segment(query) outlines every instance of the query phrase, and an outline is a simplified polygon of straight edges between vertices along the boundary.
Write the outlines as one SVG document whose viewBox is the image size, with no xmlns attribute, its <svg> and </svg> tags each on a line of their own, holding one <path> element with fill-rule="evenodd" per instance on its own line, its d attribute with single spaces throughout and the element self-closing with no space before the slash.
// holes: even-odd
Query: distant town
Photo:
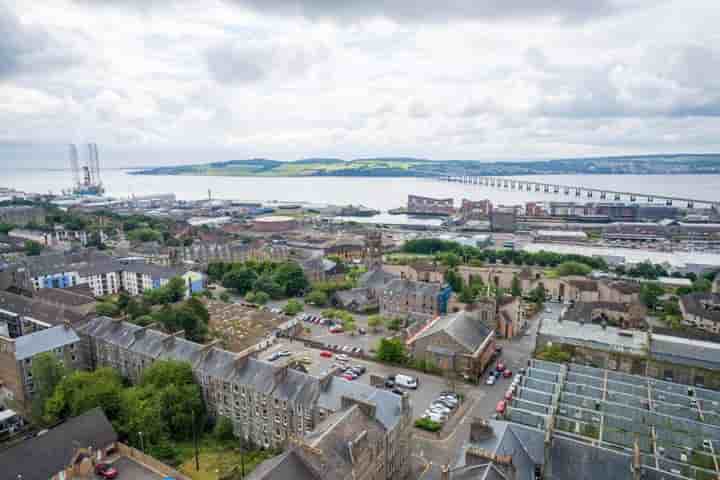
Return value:
<svg viewBox="0 0 720 480">
<path fill-rule="evenodd" d="M 324 205 L 220 199 L 180 200 L 173 193 L 116 198 L 104 196 L 97 146 L 91 145 L 83 168 L 75 146 L 70 149 L 74 185 L 59 196 L 0 188 L 0 434 L 6 446 L 0 456 L 9 478 L 76 478 L 89 471 L 108 479 L 132 470 L 178 478 L 196 478 L 205 469 L 223 473 L 218 478 L 285 479 L 288 471 L 303 478 L 388 478 L 601 478 L 590 471 L 631 473 L 632 478 L 716 478 L 720 473 L 716 454 L 720 429 L 720 220 L 716 205 L 667 200 L 658 203 L 584 194 L 559 201 L 495 204 L 489 199 L 454 199 L 409 195 L 405 205 L 387 207 L 391 214 L 407 216 L 410 222 L 373 222 L 379 212 L 359 205 Z M 33 465 L 18 459 L 37 448 L 59 453 Z M 68 437 L 84 439 L 79 445 L 68 444 Z"/>
</svg>

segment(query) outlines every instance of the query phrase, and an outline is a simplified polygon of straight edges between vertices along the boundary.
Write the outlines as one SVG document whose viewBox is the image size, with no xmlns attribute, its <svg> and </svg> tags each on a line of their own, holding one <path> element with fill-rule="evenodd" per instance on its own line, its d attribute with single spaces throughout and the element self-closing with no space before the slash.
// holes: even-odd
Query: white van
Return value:
<svg viewBox="0 0 720 480">
<path fill-rule="evenodd" d="M 417 379 L 407 375 L 401 374 L 397 374 L 395 377 L 395 385 L 401 387 L 411 389 L 417 389 L 418 385 Z"/>
</svg>

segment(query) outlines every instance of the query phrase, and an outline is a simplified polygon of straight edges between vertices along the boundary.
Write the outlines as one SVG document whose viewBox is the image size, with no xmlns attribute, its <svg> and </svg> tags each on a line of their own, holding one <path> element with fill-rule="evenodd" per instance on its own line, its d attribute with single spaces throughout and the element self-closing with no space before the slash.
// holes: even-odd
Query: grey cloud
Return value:
<svg viewBox="0 0 720 480">
<path fill-rule="evenodd" d="M 239 5 L 251 8 L 263 13 L 303 16 L 310 19 L 333 19 L 343 21 L 377 17 L 384 17 L 400 22 L 442 22 L 450 20 L 531 18 L 540 17 L 554 17 L 569 21 L 581 21 L 597 17 L 603 17 L 614 13 L 618 10 L 611 0 L 451 0 L 444 1 L 430 0 L 376 0 L 354 1 L 324 0 L 228 0 Z"/>
<path fill-rule="evenodd" d="M 266 43 L 252 45 L 230 42 L 224 42 L 208 49 L 205 54 L 208 70 L 216 81 L 227 84 L 249 84 L 265 79 L 274 73 L 290 76 L 301 76 L 315 64 L 328 57 L 328 50 L 322 46 L 309 46 L 285 45 Z"/>
<path fill-rule="evenodd" d="M 413 101 L 408 108 L 408 115 L 413 118 L 425 118 L 430 117 L 431 113 L 427 107 L 423 102 L 419 101 Z"/>
<path fill-rule="evenodd" d="M 31 28 L 22 24 L 14 12 L 0 4 L 0 78 L 12 76 L 21 73 L 39 71 L 46 72 L 53 69 L 64 67 L 78 60 L 78 56 L 44 30 L 39 28 Z"/>
</svg>

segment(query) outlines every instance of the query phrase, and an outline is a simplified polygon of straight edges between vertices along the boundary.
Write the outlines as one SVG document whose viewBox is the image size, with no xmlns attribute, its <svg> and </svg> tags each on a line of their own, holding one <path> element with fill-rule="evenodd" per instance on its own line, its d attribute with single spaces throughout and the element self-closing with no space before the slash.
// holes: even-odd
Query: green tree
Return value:
<svg viewBox="0 0 720 480">
<path fill-rule="evenodd" d="M 226 303 L 230 303 L 231 302 L 231 298 L 229 294 L 227 292 L 223 292 L 219 295 L 219 299 L 224 302 Z"/>
<path fill-rule="evenodd" d="M 217 441 L 227 443 L 234 441 L 236 439 L 232 422 L 229 418 L 225 417 L 219 417 L 217 421 L 213 430 L 213 435 Z"/>
<path fill-rule="evenodd" d="M 96 407 L 101 407 L 111 421 L 118 419 L 122 410 L 121 393 L 123 388 L 120 376 L 112 368 L 100 368 L 92 372 L 77 371 L 65 376 L 55 389 L 52 396 L 48 399 L 45 405 L 45 417 L 48 423 L 53 423 L 72 416 L 76 416 Z"/>
<path fill-rule="evenodd" d="M 324 291 L 318 290 L 314 290 L 306 295 L 305 299 L 305 303 L 313 305 L 320 307 L 327 305 L 328 301 L 328 295 Z"/>
<path fill-rule="evenodd" d="M 102 302 L 97 303 L 95 308 L 96 314 L 102 316 L 113 317 L 117 316 L 120 312 L 118 306 L 114 303 L 110 301 Z"/>
<path fill-rule="evenodd" d="M 392 339 L 382 338 L 378 344 L 376 356 L 378 360 L 393 363 L 401 364 L 406 362 L 407 358 L 404 344 L 399 338 Z"/>
<path fill-rule="evenodd" d="M 708 293 L 712 290 L 712 282 L 705 278 L 700 278 L 696 280 L 692 284 L 693 291 L 697 292 Z"/>
<path fill-rule="evenodd" d="M 127 233 L 127 237 L 129 241 L 136 242 L 159 242 L 163 240 L 163 236 L 161 232 L 158 231 L 151 228 L 138 228 L 131 231 Z"/>
<path fill-rule="evenodd" d="M 452 269 L 457 267 L 461 262 L 461 258 L 457 253 L 453 252 L 445 252 L 437 254 L 437 258 L 446 266 Z"/>
<path fill-rule="evenodd" d="M 456 270 L 452 269 L 448 269 L 445 274 L 445 280 L 454 292 L 459 293 L 462 291 L 463 286 L 463 282 L 462 277 L 458 274 Z"/>
<path fill-rule="evenodd" d="M 655 282 L 646 282 L 641 285 L 640 294 L 640 299 L 648 308 L 653 309 L 659 305 L 660 297 L 664 294 L 664 290 L 661 285 Z"/>
<path fill-rule="evenodd" d="M 401 319 L 397 317 L 392 317 L 394 318 L 388 318 L 386 321 L 386 327 L 390 330 L 394 331 L 398 331 L 401 327 L 402 325 L 402 321 Z"/>
<path fill-rule="evenodd" d="M 31 256 L 39 256 L 43 249 L 43 245 L 38 242 L 30 240 L 26 240 L 24 243 L 24 248 L 26 255 Z"/>
<path fill-rule="evenodd" d="M 284 313 L 288 315 L 295 315 L 303 311 L 303 304 L 295 299 L 290 299 L 286 304 L 283 309 Z"/>
<path fill-rule="evenodd" d="M 520 297 L 522 294 L 522 290 L 520 281 L 517 275 L 514 275 L 512 279 L 511 287 L 510 292 L 513 297 Z"/>
<path fill-rule="evenodd" d="M 132 298 L 129 294 L 129 293 L 123 290 L 118 295 L 117 301 L 114 303 L 116 303 L 118 308 L 122 311 L 126 311 L 128 306 L 132 299 Z"/>
<path fill-rule="evenodd" d="M 294 262 L 284 262 L 278 266 L 273 276 L 273 280 L 281 287 L 287 296 L 297 296 L 302 294 L 307 290 L 309 283 L 302 269 L 298 263 Z"/>
<path fill-rule="evenodd" d="M 369 316 L 367 321 L 368 325 L 372 330 L 373 332 L 377 332 L 379 327 L 385 323 L 385 319 L 380 315 L 375 314 L 377 315 L 373 315 Z"/>
<path fill-rule="evenodd" d="M 356 329 L 356 320 L 350 313 L 341 317 L 342 325 L 345 332 L 354 333 Z M 345 313 L 347 312 L 342 312 Z"/>
<path fill-rule="evenodd" d="M 32 417 L 36 422 L 43 423 L 45 404 L 52 395 L 57 385 L 59 384 L 66 373 L 64 366 L 58 359 L 57 356 L 49 352 L 45 352 L 35 356 L 32 360 L 31 371 L 35 391 L 34 391 L 32 403 Z"/>
<path fill-rule="evenodd" d="M 15 226 L 11 224 L 4 223 L 0 223 L 0 234 L 6 235 L 15 228 Z"/>
<path fill-rule="evenodd" d="M 592 272 L 592 268 L 586 264 L 574 261 L 565 261 L 559 265 L 556 269 L 557 274 L 560 276 L 587 276 Z"/>
<path fill-rule="evenodd" d="M 273 299 L 277 299 L 282 298 L 283 294 L 284 294 L 283 287 L 274 281 L 273 277 L 269 274 L 263 274 L 258 277 L 253 286 L 253 290 L 256 292 L 262 292 L 266 293 L 269 297 Z"/>
<path fill-rule="evenodd" d="M 183 278 L 178 276 L 170 279 L 162 288 L 167 290 L 170 303 L 175 303 L 181 301 L 185 296 L 187 290 L 187 286 Z"/>
<path fill-rule="evenodd" d="M 539 283 L 531 292 L 528 298 L 537 305 L 541 306 L 546 300 L 547 293 L 543 283 Z"/>
<path fill-rule="evenodd" d="M 555 345 L 548 345 L 541 350 L 536 356 L 542 360 L 554 362 L 563 363 L 569 362 L 571 358 L 571 354 L 563 350 L 561 346 Z"/>
<path fill-rule="evenodd" d="M 458 296 L 458 300 L 463 303 L 468 304 L 472 304 L 475 298 L 475 294 L 473 290 L 470 286 L 465 286 L 462 290 Z"/>
<path fill-rule="evenodd" d="M 249 268 L 243 267 L 241 268 L 233 269 L 224 274 L 222 278 L 222 283 L 224 287 L 233 289 L 242 295 L 246 293 L 252 289 L 254 284 L 257 279 L 257 273 Z"/>
</svg>

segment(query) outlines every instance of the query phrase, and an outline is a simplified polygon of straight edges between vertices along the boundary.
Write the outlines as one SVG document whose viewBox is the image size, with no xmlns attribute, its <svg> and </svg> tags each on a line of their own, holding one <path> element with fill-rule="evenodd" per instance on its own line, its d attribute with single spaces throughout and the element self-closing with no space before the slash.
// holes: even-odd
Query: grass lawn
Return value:
<svg viewBox="0 0 720 480">
<path fill-rule="evenodd" d="M 194 480 L 218 480 L 232 471 L 236 467 L 240 473 L 241 457 L 239 443 L 235 442 L 224 444 L 218 443 L 214 440 L 205 438 L 199 444 L 199 456 L 200 470 L 196 472 L 194 450 L 192 442 L 185 442 L 175 446 L 180 452 L 182 463 L 176 469 Z M 245 474 L 247 475 L 261 462 L 273 456 L 277 452 L 256 450 L 251 450 L 244 453 Z"/>
</svg>

